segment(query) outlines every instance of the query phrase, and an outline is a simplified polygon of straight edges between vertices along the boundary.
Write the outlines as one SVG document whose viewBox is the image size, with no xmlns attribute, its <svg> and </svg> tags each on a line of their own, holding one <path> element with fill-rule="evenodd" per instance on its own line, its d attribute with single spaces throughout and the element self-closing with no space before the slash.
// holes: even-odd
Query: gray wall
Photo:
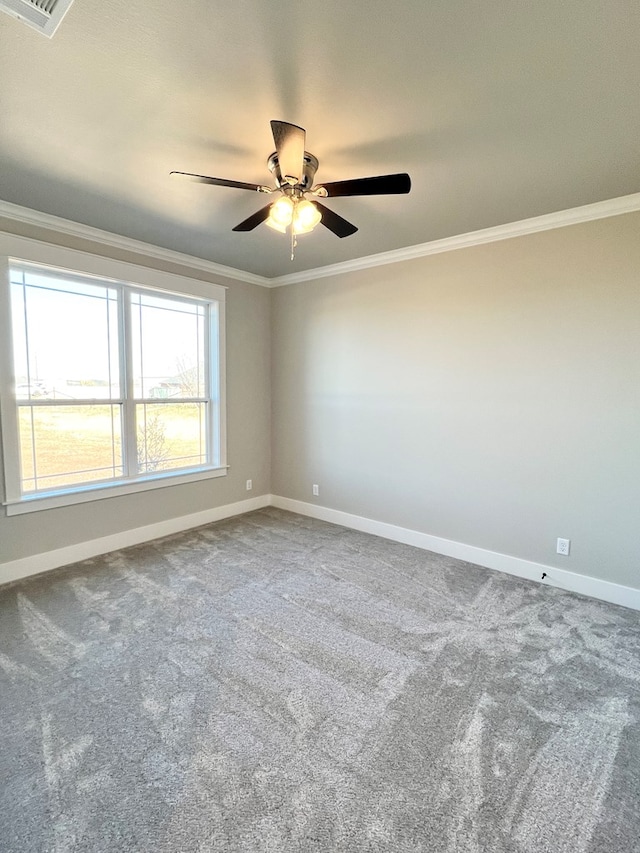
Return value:
<svg viewBox="0 0 640 853">
<path fill-rule="evenodd" d="M 231 471 L 225 478 L 9 518 L 0 513 L 0 563 L 271 492 L 640 588 L 640 213 L 620 217 L 273 290 L 211 277 L 229 287 L 227 307 L 228 452 Z M 103 255 L 105 247 L 0 220 L 1 229 Z M 206 274 L 110 249 L 109 256 L 207 280 Z M 557 536 L 572 538 L 571 558 L 554 555 Z M 320 483 L 320 498 L 311 497 L 311 483 Z M 245 479 L 253 478 L 254 492 L 245 492 Z"/>
<path fill-rule="evenodd" d="M 272 301 L 273 475 L 271 492 L 634 587 L 640 587 L 640 214 L 637 213 L 277 289 Z M 554 550 L 558 535 L 572 539 L 571 557 L 557 557 Z M 320 484 L 320 498 L 312 498 L 311 483 Z"/>
<path fill-rule="evenodd" d="M 208 509 L 268 493 L 270 488 L 270 291 L 266 288 L 213 277 L 202 272 L 94 244 L 0 219 L 0 230 L 163 270 L 228 286 L 226 305 L 228 462 L 231 467 L 227 476 L 185 485 L 163 488 L 142 493 L 7 518 L 0 509 L 0 563 Z M 247 492 L 245 486 L 247 478 L 253 479 L 253 491 Z"/>
</svg>

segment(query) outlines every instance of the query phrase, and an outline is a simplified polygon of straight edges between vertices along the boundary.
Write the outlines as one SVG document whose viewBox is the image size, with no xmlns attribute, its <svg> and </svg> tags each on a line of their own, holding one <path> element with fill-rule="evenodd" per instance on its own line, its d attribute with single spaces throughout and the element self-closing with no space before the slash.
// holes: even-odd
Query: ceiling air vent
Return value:
<svg viewBox="0 0 640 853">
<path fill-rule="evenodd" d="M 72 4 L 74 0 L 0 0 L 0 10 L 5 12 L 23 21 L 30 26 L 49 37 L 53 36 L 62 19 Z"/>
</svg>

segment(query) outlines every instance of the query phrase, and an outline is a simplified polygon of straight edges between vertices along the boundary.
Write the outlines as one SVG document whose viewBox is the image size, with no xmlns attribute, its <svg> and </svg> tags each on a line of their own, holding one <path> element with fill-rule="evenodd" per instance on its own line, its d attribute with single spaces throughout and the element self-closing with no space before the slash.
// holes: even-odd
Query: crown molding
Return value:
<svg viewBox="0 0 640 853">
<path fill-rule="evenodd" d="M 230 279 L 260 286 L 270 287 L 270 280 L 259 275 L 139 241 L 49 214 L 0 200 L 0 215 L 21 223 L 51 229 L 59 233 L 96 242 L 103 245 L 144 255 L 144 256 L 202 271 L 215 275 L 221 275 Z"/>
<path fill-rule="evenodd" d="M 640 210 L 640 192 L 629 195 L 476 231 L 330 265 L 268 279 L 269 287 L 278 287 L 399 262 L 484 244 L 615 216 Z"/>
<path fill-rule="evenodd" d="M 270 278 L 174 251 L 48 214 L 0 200 L 0 215 L 22 223 L 50 229 L 61 233 L 176 264 L 234 280 L 269 288 L 279 287 L 400 262 L 437 254 L 606 218 L 640 210 L 640 192 L 616 198 L 467 233 L 281 276 Z"/>
</svg>

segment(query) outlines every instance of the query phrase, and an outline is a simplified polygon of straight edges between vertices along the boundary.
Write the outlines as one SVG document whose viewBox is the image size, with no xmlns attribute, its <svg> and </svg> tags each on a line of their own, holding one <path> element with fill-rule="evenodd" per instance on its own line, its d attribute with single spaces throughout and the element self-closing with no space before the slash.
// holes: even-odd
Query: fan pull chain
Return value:
<svg viewBox="0 0 640 853">
<path fill-rule="evenodd" d="M 297 246 L 297 237 L 292 224 L 291 229 L 291 255 L 290 260 L 293 261 L 295 254 L 295 249 Z"/>
</svg>

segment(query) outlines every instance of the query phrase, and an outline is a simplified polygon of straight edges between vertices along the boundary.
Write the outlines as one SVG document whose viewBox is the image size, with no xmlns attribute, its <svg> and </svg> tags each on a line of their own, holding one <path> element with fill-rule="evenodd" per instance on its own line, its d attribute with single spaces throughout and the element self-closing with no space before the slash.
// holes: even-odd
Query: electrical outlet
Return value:
<svg viewBox="0 0 640 853">
<path fill-rule="evenodd" d="M 247 491 L 252 490 L 252 481 L 251 479 L 247 479 L 246 484 L 246 489 Z"/>
<path fill-rule="evenodd" d="M 557 553 L 565 556 L 569 556 L 570 552 L 570 546 L 571 542 L 570 539 L 558 538 L 557 541 Z"/>
<path fill-rule="evenodd" d="M 312 494 L 315 496 L 319 496 L 319 487 L 317 484 L 313 484 L 312 489 Z"/>
</svg>

